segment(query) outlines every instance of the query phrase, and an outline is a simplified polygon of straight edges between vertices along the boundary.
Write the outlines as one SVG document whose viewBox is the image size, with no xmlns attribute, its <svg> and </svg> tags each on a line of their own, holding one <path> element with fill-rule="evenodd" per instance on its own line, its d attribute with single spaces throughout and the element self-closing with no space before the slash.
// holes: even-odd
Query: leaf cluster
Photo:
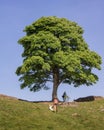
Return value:
<svg viewBox="0 0 104 130">
<path fill-rule="evenodd" d="M 90 50 L 86 42 L 84 41 L 83 36 L 83 29 L 76 23 L 68 20 L 64 18 L 58 18 L 54 16 L 51 16 L 47 17 L 42 17 L 30 25 L 25 27 L 24 32 L 26 32 L 26 36 L 23 37 L 17 42 L 22 45 L 24 49 L 24 53 L 23 51 L 22 56 L 24 58 L 23 63 L 21 66 L 17 68 L 16 73 L 18 75 L 23 75 L 20 77 L 20 81 L 22 81 L 21 88 L 28 86 L 30 90 L 35 91 L 39 90 L 43 88 L 47 89 L 48 87 L 46 85 L 47 81 L 52 81 L 53 83 L 53 72 L 54 68 L 57 68 L 58 72 L 58 83 L 65 83 L 72 84 L 76 87 L 83 84 L 88 85 L 86 86 L 91 85 L 97 81 L 98 79 L 97 75 L 92 72 L 93 68 L 99 69 L 100 71 L 101 58 L 97 53 Z"/>
</svg>

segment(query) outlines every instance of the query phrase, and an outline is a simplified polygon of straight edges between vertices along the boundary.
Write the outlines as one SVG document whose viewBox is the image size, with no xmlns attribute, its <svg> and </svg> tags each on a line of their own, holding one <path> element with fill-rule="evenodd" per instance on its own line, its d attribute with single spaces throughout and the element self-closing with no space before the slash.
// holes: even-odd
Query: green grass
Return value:
<svg viewBox="0 0 104 130">
<path fill-rule="evenodd" d="M 104 99 L 96 101 L 89 102 L 77 103 L 70 105 L 65 106 L 63 105 L 59 105 L 58 108 L 58 112 L 56 113 L 49 111 L 48 106 L 48 104 L 42 103 L 34 103 L 22 101 L 12 98 L 4 97 L 0 96 L 0 130 L 104 130 Z"/>
</svg>

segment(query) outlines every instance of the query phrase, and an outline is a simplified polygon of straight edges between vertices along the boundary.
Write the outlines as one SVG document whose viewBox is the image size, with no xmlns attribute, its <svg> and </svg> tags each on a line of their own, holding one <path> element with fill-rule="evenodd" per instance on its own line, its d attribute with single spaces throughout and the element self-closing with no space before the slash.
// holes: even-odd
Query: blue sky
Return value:
<svg viewBox="0 0 104 130">
<path fill-rule="evenodd" d="M 104 0 L 0 0 L 0 61 L 1 59 L 0 66 L 1 69 L 0 74 L 0 94 L 5 94 L 11 96 L 28 100 L 51 100 L 52 87 L 50 90 L 46 91 L 42 91 L 34 93 L 29 91 L 27 88 L 22 90 L 20 88 L 20 82 L 18 81 L 19 77 L 15 74 L 16 68 L 22 64 L 22 59 L 21 55 L 23 51 L 23 48 L 17 42 L 20 38 L 24 36 L 26 34 L 22 31 L 25 27 L 25 26 L 29 25 L 36 20 L 43 16 L 51 16 L 64 17 L 72 21 L 74 21 L 78 23 L 84 30 L 84 38 L 88 45 L 91 50 L 95 51 L 101 56 L 103 61 L 102 65 L 102 69 L 101 71 L 97 71 L 96 69 L 95 73 L 99 76 L 99 81 L 94 85 L 89 87 L 83 86 L 78 87 L 80 88 L 74 88 L 73 86 L 63 85 L 59 86 L 58 92 L 58 96 L 60 100 L 62 100 L 61 95 L 62 97 L 63 92 L 66 91 L 71 100 L 75 99 L 79 97 L 82 97 L 91 95 L 104 96 L 104 43 L 103 45 L 104 39 Z M 49 84 L 50 88 L 53 84 Z"/>
</svg>

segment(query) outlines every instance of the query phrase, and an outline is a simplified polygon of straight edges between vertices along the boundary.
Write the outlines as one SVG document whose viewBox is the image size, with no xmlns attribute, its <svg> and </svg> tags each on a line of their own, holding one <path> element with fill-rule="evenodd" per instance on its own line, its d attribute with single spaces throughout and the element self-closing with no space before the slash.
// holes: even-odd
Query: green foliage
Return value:
<svg viewBox="0 0 104 130">
<path fill-rule="evenodd" d="M 47 104 L 43 103 L 35 103 L 20 101 L 16 99 L 0 97 L 0 130 L 104 130 L 104 115 L 103 117 L 104 109 L 104 99 L 102 100 L 90 102 L 77 103 L 71 104 L 70 102 L 69 106 L 59 105 L 58 108 L 58 113 L 54 113 L 49 110 L 48 107 L 48 102 Z"/>
<path fill-rule="evenodd" d="M 97 69 L 100 70 L 101 58 L 96 52 L 91 51 L 88 47 L 87 43 L 84 41 L 83 36 L 83 29 L 76 23 L 68 20 L 64 18 L 58 18 L 54 16 L 49 16 L 51 17 L 42 17 L 30 25 L 25 27 L 24 32 L 26 32 L 26 36 L 22 37 L 18 42 L 23 46 L 24 50 L 22 54 L 23 59 L 23 64 L 19 67 L 17 68 L 16 73 L 17 75 L 21 76 L 20 81 L 22 82 L 21 87 L 22 88 L 26 87 L 28 86 L 32 91 L 36 91 L 41 89 L 42 88 L 47 88 L 47 81 L 52 81 L 53 83 L 53 87 L 58 87 L 60 83 L 65 83 L 72 84 L 76 87 L 84 84 L 88 86 L 91 85 L 97 81 L 98 79 L 97 75 L 93 73 L 93 69 Z M 53 76 L 56 75 L 56 77 Z"/>
</svg>

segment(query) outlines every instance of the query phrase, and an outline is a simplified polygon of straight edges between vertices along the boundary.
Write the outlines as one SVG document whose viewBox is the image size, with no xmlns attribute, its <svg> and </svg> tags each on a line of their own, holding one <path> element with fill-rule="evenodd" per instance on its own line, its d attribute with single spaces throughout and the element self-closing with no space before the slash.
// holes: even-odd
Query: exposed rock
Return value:
<svg viewBox="0 0 104 130">
<path fill-rule="evenodd" d="M 76 113 L 73 113 L 72 116 L 75 117 L 80 117 L 80 114 Z"/>
</svg>

